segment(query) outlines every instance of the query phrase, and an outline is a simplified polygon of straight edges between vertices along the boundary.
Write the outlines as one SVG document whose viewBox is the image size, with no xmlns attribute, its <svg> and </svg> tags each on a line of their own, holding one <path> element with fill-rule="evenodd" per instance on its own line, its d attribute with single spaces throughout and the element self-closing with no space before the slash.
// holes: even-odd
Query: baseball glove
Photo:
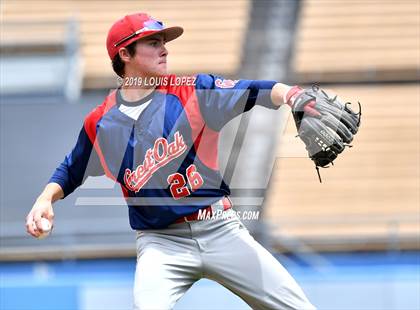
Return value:
<svg viewBox="0 0 420 310">
<path fill-rule="evenodd" d="M 359 112 L 355 113 L 349 106 L 349 102 L 344 104 L 337 99 L 337 96 L 331 98 L 321 89 L 316 84 L 309 89 L 303 89 L 295 85 L 286 95 L 285 101 L 291 108 L 299 136 L 304 143 L 308 152 L 309 157 L 314 161 L 320 182 L 322 182 L 319 172 L 319 167 L 327 168 L 346 147 L 351 147 L 351 143 L 360 126 L 361 116 L 361 107 L 358 101 Z"/>
</svg>

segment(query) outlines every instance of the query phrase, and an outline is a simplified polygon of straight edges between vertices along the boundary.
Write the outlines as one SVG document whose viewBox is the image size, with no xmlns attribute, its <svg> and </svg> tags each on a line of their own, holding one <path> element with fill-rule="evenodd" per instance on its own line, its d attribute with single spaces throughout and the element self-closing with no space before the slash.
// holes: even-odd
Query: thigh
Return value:
<svg viewBox="0 0 420 310">
<path fill-rule="evenodd" d="M 172 309 L 176 302 L 192 285 L 199 277 L 200 260 L 193 249 L 187 250 L 189 244 L 180 244 L 169 236 L 158 237 L 154 236 L 142 236 L 137 239 L 137 253 L 138 253 L 135 277 L 134 290 L 134 309 L 142 310 L 145 309 Z"/>
<path fill-rule="evenodd" d="M 316 309 L 307 299 L 303 291 L 283 266 L 264 248 L 250 235 L 248 231 L 238 219 L 233 223 L 229 223 L 225 234 L 208 244 L 208 249 L 203 257 L 203 261 L 205 265 L 206 276 L 215 280 L 239 296 L 254 309 L 299 309 L 297 310 Z"/>
</svg>

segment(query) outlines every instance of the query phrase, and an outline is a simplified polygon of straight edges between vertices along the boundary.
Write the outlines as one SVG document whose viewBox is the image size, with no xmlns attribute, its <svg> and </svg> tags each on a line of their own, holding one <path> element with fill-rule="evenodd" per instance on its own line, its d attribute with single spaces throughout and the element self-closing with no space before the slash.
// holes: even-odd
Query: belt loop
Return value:
<svg viewBox="0 0 420 310">
<path fill-rule="evenodd" d="M 210 204 L 211 211 L 212 209 L 213 214 L 217 214 L 218 212 L 223 210 L 224 211 L 228 209 L 228 207 L 226 207 L 225 196 L 219 200 L 211 205 Z"/>
</svg>

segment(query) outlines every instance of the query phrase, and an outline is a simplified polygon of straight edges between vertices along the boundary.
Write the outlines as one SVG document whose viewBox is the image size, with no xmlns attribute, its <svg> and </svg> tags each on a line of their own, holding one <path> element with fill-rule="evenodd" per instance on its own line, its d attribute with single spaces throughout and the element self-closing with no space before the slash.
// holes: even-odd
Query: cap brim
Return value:
<svg viewBox="0 0 420 310">
<path fill-rule="evenodd" d="M 130 43 L 135 41 L 144 39 L 157 34 L 163 34 L 165 42 L 168 42 L 173 40 L 181 36 L 184 31 L 182 27 L 176 26 L 172 27 L 169 27 L 161 30 L 153 31 L 149 32 L 151 33 L 144 34 L 140 34 L 129 41 Z"/>
<path fill-rule="evenodd" d="M 147 38 L 156 34 L 162 34 L 164 37 L 165 42 L 168 42 L 173 40 L 181 36 L 184 31 L 182 27 L 177 26 L 165 28 L 161 30 L 149 31 L 146 33 L 141 33 L 138 35 L 128 40 L 120 45 L 116 47 L 116 51 L 114 55 L 110 55 L 111 59 L 118 53 L 118 49 L 125 47 L 138 40 L 141 40 Z"/>
<path fill-rule="evenodd" d="M 155 33 L 153 34 L 159 33 L 164 34 L 165 41 L 168 42 L 173 40 L 177 38 L 182 35 L 184 31 L 182 27 L 176 26 L 172 27 L 169 27 Z"/>
</svg>

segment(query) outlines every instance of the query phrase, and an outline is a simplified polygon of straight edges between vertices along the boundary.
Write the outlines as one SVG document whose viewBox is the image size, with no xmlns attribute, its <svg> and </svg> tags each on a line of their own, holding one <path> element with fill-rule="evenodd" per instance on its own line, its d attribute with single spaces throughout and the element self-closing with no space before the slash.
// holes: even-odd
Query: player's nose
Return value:
<svg viewBox="0 0 420 310">
<path fill-rule="evenodd" d="M 160 53 L 161 58 L 162 57 L 166 57 L 169 53 L 165 45 L 162 45 L 162 49 Z"/>
</svg>

